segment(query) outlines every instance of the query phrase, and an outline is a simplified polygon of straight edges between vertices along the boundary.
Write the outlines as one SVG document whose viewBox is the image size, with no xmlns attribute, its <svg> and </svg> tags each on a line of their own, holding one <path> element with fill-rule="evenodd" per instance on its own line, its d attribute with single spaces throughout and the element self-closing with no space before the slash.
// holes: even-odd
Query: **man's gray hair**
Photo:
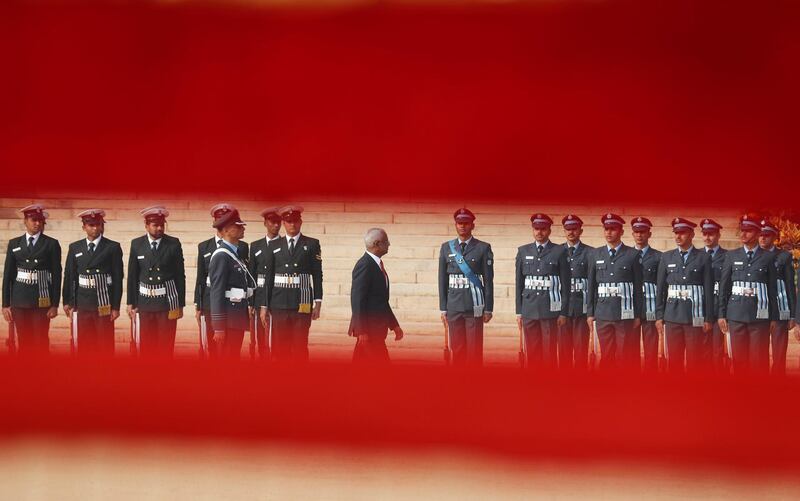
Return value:
<svg viewBox="0 0 800 501">
<path fill-rule="evenodd" d="M 382 228 L 376 228 L 370 228 L 366 233 L 364 239 L 366 248 L 369 248 L 374 246 L 376 242 L 380 241 L 386 233 Z"/>
</svg>

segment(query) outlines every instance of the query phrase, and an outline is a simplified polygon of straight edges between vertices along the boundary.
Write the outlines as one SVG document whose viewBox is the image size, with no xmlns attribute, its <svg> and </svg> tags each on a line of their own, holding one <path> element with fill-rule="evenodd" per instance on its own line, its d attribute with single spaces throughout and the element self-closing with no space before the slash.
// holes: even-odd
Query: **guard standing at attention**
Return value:
<svg viewBox="0 0 800 501">
<path fill-rule="evenodd" d="M 635 249 L 639 251 L 643 274 L 643 290 L 644 294 L 643 309 L 640 316 L 642 322 L 641 329 L 641 337 L 644 357 L 643 365 L 645 372 L 654 372 L 658 370 L 659 334 L 655 323 L 656 319 L 657 275 L 658 266 L 662 256 L 661 252 L 649 246 L 649 240 L 652 235 L 652 223 L 648 218 L 639 216 L 631 221 L 632 231 L 635 244 Z"/>
<path fill-rule="evenodd" d="M 564 246 L 570 271 L 570 289 L 566 313 L 567 318 L 564 326 L 560 329 L 558 346 L 559 368 L 567 368 L 586 369 L 588 365 L 589 341 L 589 328 L 586 321 L 587 306 L 588 272 L 589 257 L 594 249 L 579 240 L 583 232 L 583 222 L 577 215 L 567 214 L 562 220 L 566 242 Z"/>
<path fill-rule="evenodd" d="M 261 214 L 266 231 L 266 237 L 252 242 L 250 248 L 249 269 L 252 276 L 256 277 L 257 283 L 254 296 L 254 305 L 265 304 L 265 296 L 267 292 L 266 282 L 269 271 L 267 266 L 271 259 L 270 253 L 268 248 L 270 243 L 275 242 L 280 239 L 280 231 L 282 220 L 279 213 L 280 207 L 273 207 L 262 210 Z M 265 329 L 265 325 L 259 320 L 256 324 L 256 332 L 257 350 L 260 358 L 266 360 L 270 359 L 270 346 L 271 338 L 269 329 Z"/>
</svg>

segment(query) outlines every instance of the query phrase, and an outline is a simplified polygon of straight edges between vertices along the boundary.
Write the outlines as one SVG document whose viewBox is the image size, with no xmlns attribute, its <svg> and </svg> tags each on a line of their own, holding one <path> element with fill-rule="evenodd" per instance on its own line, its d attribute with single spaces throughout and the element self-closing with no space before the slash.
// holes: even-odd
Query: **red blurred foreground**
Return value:
<svg viewBox="0 0 800 501">
<path fill-rule="evenodd" d="M 392 367 L 384 370 L 325 364 L 296 368 L 243 363 L 161 362 L 123 359 L 105 362 L 53 357 L 47 360 L 2 359 L 0 366 L 1 435 L 7 439 L 19 435 L 41 434 L 74 437 L 93 435 L 225 438 L 254 444 L 277 440 L 320 445 L 379 446 L 415 448 L 433 445 L 456 446 L 528 458 L 651 460 L 718 464 L 746 468 L 751 472 L 800 467 L 800 380 L 793 378 L 764 380 L 664 378 L 645 378 L 593 373 L 587 375 L 537 374 L 509 369 L 487 369 L 469 372 L 421 366 Z"/>
</svg>

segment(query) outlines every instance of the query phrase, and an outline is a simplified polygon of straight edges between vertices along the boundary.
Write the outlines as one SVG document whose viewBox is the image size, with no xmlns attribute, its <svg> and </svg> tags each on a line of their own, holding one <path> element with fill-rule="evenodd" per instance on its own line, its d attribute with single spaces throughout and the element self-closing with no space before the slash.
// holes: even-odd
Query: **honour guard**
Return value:
<svg viewBox="0 0 800 501">
<path fill-rule="evenodd" d="M 533 230 L 534 243 L 519 246 L 515 262 L 515 296 L 517 323 L 524 333 L 524 346 L 528 366 L 532 368 L 545 368 L 552 369 L 557 366 L 558 356 L 557 344 L 558 338 L 558 329 L 566 324 L 566 316 L 568 308 L 570 272 L 567 257 L 567 250 L 564 246 L 553 244 L 549 239 L 551 232 L 552 219 L 546 214 L 538 213 L 530 217 Z"/>
<path fill-rule="evenodd" d="M 758 245 L 758 238 L 761 232 L 761 218 L 754 214 L 745 214 L 740 219 L 740 238 L 744 247 L 727 251 L 720 282 L 720 317 L 718 321 L 721 329 L 729 334 L 729 344 L 734 374 L 743 374 L 749 371 L 765 374 L 769 372 L 769 352 L 770 334 L 776 327 L 778 317 L 777 298 L 777 270 L 775 264 L 776 253 L 761 250 Z"/>
<path fill-rule="evenodd" d="M 559 367 L 566 368 L 587 369 L 589 347 L 589 330 L 586 320 L 587 306 L 588 264 L 593 248 L 583 243 L 580 239 L 583 232 L 583 221 L 577 216 L 573 214 L 568 214 L 561 219 L 566 241 L 564 245 L 570 272 L 570 279 L 569 296 L 567 300 L 566 319 L 565 325 L 560 329 L 558 347 Z"/>
<path fill-rule="evenodd" d="M 291 205 L 278 210 L 284 224 L 286 236 L 269 244 L 268 248 L 266 268 L 269 274 L 267 278 L 267 292 L 259 305 L 261 322 L 267 330 L 271 324 L 272 331 L 272 356 L 275 361 L 283 362 L 287 361 L 304 362 L 308 360 L 308 339 L 311 322 L 320 316 L 323 293 L 323 282 L 321 249 L 319 240 L 301 234 L 303 207 Z"/>
<path fill-rule="evenodd" d="M 281 227 L 282 219 L 278 212 L 281 208 L 274 207 L 265 209 L 261 212 L 266 230 L 266 236 L 259 240 L 254 241 L 250 247 L 249 268 L 251 274 L 256 277 L 257 283 L 254 296 L 254 305 L 266 304 L 264 298 L 267 292 L 266 283 L 269 272 L 267 265 L 271 260 L 269 253 L 269 244 L 280 239 L 279 231 Z M 260 358 L 266 360 L 270 359 L 270 342 L 269 329 L 259 320 L 256 324 L 256 332 L 257 350 Z"/>
<path fill-rule="evenodd" d="M 218 229 L 213 237 L 198 244 L 197 269 L 194 297 L 196 310 L 195 315 L 200 331 L 201 356 L 209 355 L 216 356 L 218 350 L 215 341 L 213 325 L 210 314 L 210 283 L 208 267 L 213 252 L 222 245 L 223 239 Z M 224 216 L 236 210 L 232 205 L 225 203 L 220 203 L 211 208 L 212 228 Z M 241 241 L 238 244 L 238 253 L 242 260 L 246 260 L 248 253 L 248 244 Z"/>
<path fill-rule="evenodd" d="M 705 358 L 716 373 L 724 373 L 727 369 L 725 334 L 721 330 L 718 322 L 719 316 L 719 284 L 721 277 L 723 264 L 727 250 L 719 246 L 722 226 L 711 218 L 704 218 L 701 223 L 701 229 L 706 253 L 711 257 L 714 283 L 714 320 L 711 334 L 706 336 Z"/>
<path fill-rule="evenodd" d="M 475 215 L 469 209 L 463 208 L 455 211 L 454 216 L 457 238 L 443 243 L 440 249 L 438 273 L 439 302 L 442 321 L 448 329 L 450 346 L 454 365 L 482 366 L 483 346 L 483 324 L 491 321 L 493 305 L 493 256 L 491 245 L 473 237 Z"/>
<path fill-rule="evenodd" d="M 779 236 L 779 231 L 776 225 L 767 219 L 762 219 L 761 224 L 761 234 L 759 238 L 760 249 L 775 253 L 775 259 L 777 287 L 776 292 L 778 316 L 776 327 L 771 334 L 772 362 L 772 373 L 778 375 L 785 375 L 786 369 L 786 355 L 788 344 L 788 332 L 796 326 L 794 321 L 796 301 L 795 276 L 792 253 L 775 247 L 775 241 Z"/>
<path fill-rule="evenodd" d="M 20 354 L 47 354 L 49 350 L 49 321 L 57 315 L 61 291 L 61 249 L 58 241 L 44 234 L 48 214 L 42 205 L 34 204 L 19 210 L 24 215 L 24 224 L 26 231 L 23 235 L 9 241 L 4 264 L 2 306 L 4 319 L 9 323 L 9 332 L 15 330 Z M 13 350 L 14 340 L 11 336 L 9 347 Z"/>
<path fill-rule="evenodd" d="M 633 370 L 639 370 L 639 330 L 641 323 L 640 314 L 642 310 L 643 292 L 642 268 L 638 251 L 622 243 L 621 238 L 624 232 L 624 220 L 616 214 L 609 213 L 601 217 L 606 245 L 595 250 L 589 264 L 588 281 L 589 295 L 587 317 L 587 324 L 596 331 L 600 346 L 601 358 L 600 367 L 604 369 L 620 367 Z"/>
<path fill-rule="evenodd" d="M 215 218 L 214 226 L 223 240 L 218 248 L 214 250 L 210 259 L 208 271 L 210 282 L 210 307 L 213 329 L 217 336 L 223 339 L 216 341 L 220 352 L 225 357 L 238 358 L 240 354 L 244 331 L 250 329 L 249 302 L 256 285 L 240 252 L 246 252 L 240 245 L 240 240 L 244 235 L 245 223 L 241 221 L 238 210 L 232 209 Z"/>
<path fill-rule="evenodd" d="M 105 237 L 104 231 L 105 219 L 105 211 L 98 209 L 89 209 L 79 214 L 86 237 L 69 245 L 65 268 L 63 294 L 64 311 L 71 323 L 72 346 L 80 354 L 100 354 L 110 356 L 114 354 L 114 323 L 119 316 L 122 294 L 123 268 L 123 254 L 120 244 Z"/>
<path fill-rule="evenodd" d="M 183 317 L 183 309 L 185 305 L 185 269 L 181 242 L 177 238 L 164 234 L 166 219 L 170 214 L 163 206 L 154 206 L 142 210 L 140 214 L 144 217 L 146 234 L 131 241 L 128 267 L 127 290 L 128 313 L 134 323 L 133 348 L 143 355 L 157 354 L 171 357 L 174 350 L 177 320 Z"/>
<path fill-rule="evenodd" d="M 652 223 L 647 217 L 636 217 L 631 222 L 632 232 L 635 244 L 635 249 L 639 251 L 643 274 L 643 290 L 644 294 L 643 309 L 640 316 L 642 322 L 641 329 L 641 338 L 643 350 L 643 367 L 646 372 L 654 372 L 658 370 L 659 346 L 659 335 L 656 325 L 656 312 L 657 272 L 662 253 L 649 246 L 649 239 L 652 235 Z"/>
<path fill-rule="evenodd" d="M 671 372 L 683 372 L 685 366 L 689 372 L 697 372 L 704 368 L 706 337 L 711 331 L 714 316 L 713 291 L 713 270 L 710 256 L 693 246 L 694 229 L 697 225 L 689 220 L 678 217 L 673 220 L 672 225 L 677 249 L 663 253 L 658 269 L 658 298 L 656 315 L 658 328 L 663 334 L 668 367 Z"/>
</svg>

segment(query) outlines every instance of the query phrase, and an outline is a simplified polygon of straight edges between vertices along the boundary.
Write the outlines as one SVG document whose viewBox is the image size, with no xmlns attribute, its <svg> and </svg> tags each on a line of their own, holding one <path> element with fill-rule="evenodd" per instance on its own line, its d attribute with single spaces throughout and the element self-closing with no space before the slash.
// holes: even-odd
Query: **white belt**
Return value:
<svg viewBox="0 0 800 501">
<path fill-rule="evenodd" d="M 733 286 L 732 289 L 732 294 L 742 296 L 756 296 L 756 289 L 751 287 Z"/>
<path fill-rule="evenodd" d="M 274 285 L 300 285 L 300 276 L 280 275 L 276 275 L 274 279 Z"/>
<path fill-rule="evenodd" d="M 668 291 L 668 298 L 691 299 L 692 297 L 692 290 L 678 290 L 669 288 Z"/>
<path fill-rule="evenodd" d="M 224 292 L 226 297 L 232 302 L 236 303 L 240 302 L 245 299 L 250 298 L 253 294 L 253 289 L 251 288 L 244 289 L 238 288 L 232 288 Z"/>
<path fill-rule="evenodd" d="M 581 291 L 585 290 L 584 283 L 582 282 L 575 282 L 577 283 L 572 283 L 570 288 L 571 292 Z"/>
<path fill-rule="evenodd" d="M 31 272 L 20 270 L 18 269 L 16 279 L 19 281 L 24 281 L 34 283 L 38 283 L 38 274 L 35 272 Z"/>
<path fill-rule="evenodd" d="M 91 277 L 79 277 L 78 282 L 79 286 L 85 288 L 93 289 L 97 287 L 98 279 Z M 109 286 L 112 284 L 112 279 L 109 275 L 106 278 L 106 282 Z"/>
<path fill-rule="evenodd" d="M 449 288 L 468 288 L 470 283 L 469 279 L 467 277 L 455 275 L 449 275 Z"/>
<path fill-rule="evenodd" d="M 620 296 L 620 287 L 616 286 L 598 286 L 598 294 L 603 294 L 611 296 Z"/>
<path fill-rule="evenodd" d="M 529 289 L 542 288 L 547 288 L 549 289 L 552 285 L 552 279 L 548 278 L 537 277 L 529 275 L 525 277 L 525 288 Z"/>
<path fill-rule="evenodd" d="M 264 287 L 266 284 L 266 277 L 263 275 L 259 275 L 257 279 L 257 286 L 260 287 Z"/>
<path fill-rule="evenodd" d="M 166 295 L 166 288 L 164 287 L 157 288 L 151 289 L 144 286 L 140 285 L 139 290 L 140 295 L 148 297 L 160 297 Z"/>
</svg>

